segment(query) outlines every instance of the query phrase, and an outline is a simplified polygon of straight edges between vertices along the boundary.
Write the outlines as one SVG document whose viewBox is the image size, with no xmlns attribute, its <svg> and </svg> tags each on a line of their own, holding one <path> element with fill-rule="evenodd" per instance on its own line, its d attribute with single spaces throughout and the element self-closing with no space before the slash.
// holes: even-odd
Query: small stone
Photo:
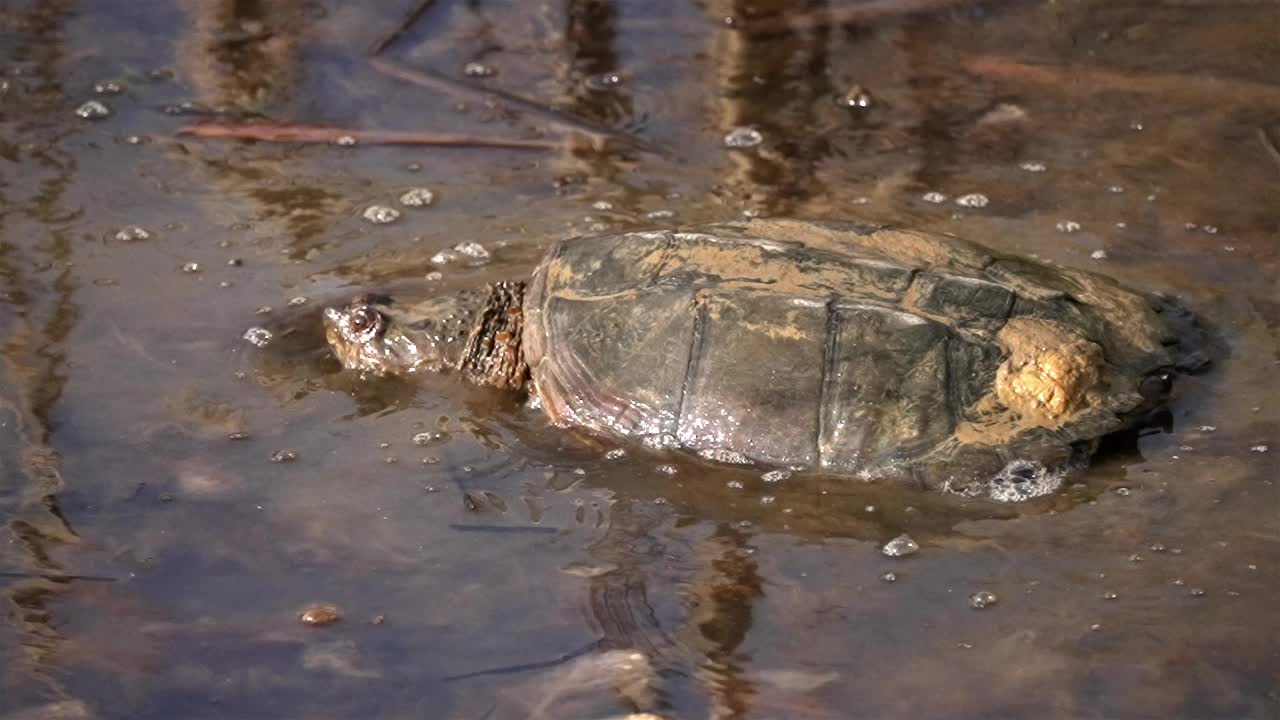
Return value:
<svg viewBox="0 0 1280 720">
<path fill-rule="evenodd" d="M 94 84 L 94 92 L 100 95 L 117 95 L 123 92 L 124 88 L 120 83 L 113 81 L 100 81 Z"/>
<path fill-rule="evenodd" d="M 1096 250 L 1091 253 L 1090 257 L 1095 260 L 1101 260 L 1107 258 L 1107 254 L 1105 250 Z"/>
<path fill-rule="evenodd" d="M 251 436 L 249 432 L 245 431 L 233 431 L 226 434 L 227 440 L 238 441 L 247 439 Z"/>
<path fill-rule="evenodd" d="M 111 113 L 110 108 L 100 101 L 92 100 L 82 104 L 75 110 L 75 114 L 81 118 L 91 120 L 96 120 L 108 117 Z"/>
<path fill-rule="evenodd" d="M 341 620 L 343 615 L 340 609 L 335 605 L 326 603 L 316 603 L 305 607 L 297 613 L 297 620 L 303 624 L 314 627 L 320 627 L 332 624 Z"/>
<path fill-rule="evenodd" d="M 986 590 L 977 592 L 970 596 L 970 606 L 975 609 L 984 609 L 998 603 L 998 596 L 994 593 Z"/>
<path fill-rule="evenodd" d="M 736 127 L 724 136 L 723 141 L 724 146 L 733 149 L 746 149 L 758 146 L 763 142 L 763 137 L 762 133 L 754 128 L 745 127 Z"/>
<path fill-rule="evenodd" d="M 901 557 L 910 555 L 918 552 L 919 546 L 915 541 L 906 534 L 902 534 L 885 544 L 882 550 L 883 554 L 890 557 Z"/>
<path fill-rule="evenodd" d="M 187 262 L 182 267 L 182 272 L 189 274 L 201 273 L 202 267 L 198 262 Z"/>
<path fill-rule="evenodd" d="M 400 216 L 400 212 L 394 208 L 377 205 L 367 207 L 361 216 L 366 220 L 375 224 L 388 224 L 396 221 Z"/>
<path fill-rule="evenodd" d="M 1188 595 L 1195 597 L 1202 597 L 1208 594 L 1204 588 L 1194 587 L 1188 590 Z"/>
<path fill-rule="evenodd" d="M 434 201 L 434 194 L 432 190 L 424 187 L 417 187 L 406 191 L 399 198 L 399 203 L 404 206 L 409 207 L 425 207 L 431 205 Z"/>
<path fill-rule="evenodd" d="M 885 582 L 892 583 L 897 581 L 897 576 L 895 572 L 889 571 L 881 575 L 881 580 Z"/>
<path fill-rule="evenodd" d="M 270 460 L 274 463 L 289 463 L 295 461 L 298 456 L 296 451 L 287 449 L 277 451 L 271 455 Z"/>
</svg>

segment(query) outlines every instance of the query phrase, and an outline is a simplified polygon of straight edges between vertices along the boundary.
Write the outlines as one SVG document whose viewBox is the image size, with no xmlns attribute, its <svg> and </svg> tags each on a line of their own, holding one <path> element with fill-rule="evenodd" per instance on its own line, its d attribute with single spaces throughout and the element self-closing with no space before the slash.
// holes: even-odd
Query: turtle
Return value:
<svg viewBox="0 0 1280 720">
<path fill-rule="evenodd" d="M 1196 316 L 1174 297 L 1129 289 L 1105 276 L 1003 254 L 954 236 L 868 222 L 756 219 L 673 230 L 643 230 L 556 240 L 527 281 L 506 281 L 409 304 L 377 292 L 323 310 L 326 339 L 344 368 L 379 376 L 451 371 L 475 383 L 527 393 L 553 424 L 664 449 L 678 448 L 714 461 L 874 480 L 899 480 L 914 486 L 1001 500 L 1022 500 L 1051 492 L 1092 457 L 1102 437 L 1140 427 L 1167 404 L 1174 376 L 1206 366 L 1205 338 Z"/>
</svg>

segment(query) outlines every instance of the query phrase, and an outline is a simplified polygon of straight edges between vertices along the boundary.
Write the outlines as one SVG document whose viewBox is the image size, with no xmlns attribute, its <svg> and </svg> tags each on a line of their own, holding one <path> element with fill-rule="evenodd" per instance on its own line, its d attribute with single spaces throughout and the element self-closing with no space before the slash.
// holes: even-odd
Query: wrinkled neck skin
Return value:
<svg viewBox="0 0 1280 720">
<path fill-rule="evenodd" d="M 398 361 L 387 362 L 383 373 L 454 370 L 476 384 L 521 390 L 528 376 L 522 345 L 524 282 L 499 282 L 480 290 L 464 291 L 455 295 L 406 304 L 395 300 L 378 307 L 387 325 L 378 340 L 381 352 L 397 357 Z"/>
</svg>

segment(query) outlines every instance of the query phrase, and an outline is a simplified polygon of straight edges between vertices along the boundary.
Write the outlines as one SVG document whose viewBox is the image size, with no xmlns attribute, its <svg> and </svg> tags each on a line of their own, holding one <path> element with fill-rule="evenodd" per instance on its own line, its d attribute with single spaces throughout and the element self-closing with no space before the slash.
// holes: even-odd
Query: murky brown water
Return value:
<svg viewBox="0 0 1280 720">
<path fill-rule="evenodd" d="M 0 5 L 0 511 L 7 531 L 0 546 L 0 718 L 602 718 L 639 710 L 670 718 L 1057 717 L 1274 717 L 1280 714 L 1280 489 L 1278 485 L 1280 368 L 1280 84 L 1280 8 L 1271 2 L 768 2 L 585 0 L 545 3 L 436 0 L 380 57 L 447 78 L 425 88 L 374 70 L 365 52 L 400 25 L 414 3 L 21 0 Z M 512 398 L 439 378 L 417 385 L 360 382 L 337 371 L 312 333 L 319 303 L 364 287 L 416 281 L 439 269 L 441 291 L 527 274 L 554 236 L 732 218 L 747 212 L 892 221 L 970 236 L 1000 249 L 1108 272 L 1131 285 L 1181 294 L 1220 330 L 1228 351 L 1215 370 L 1178 385 L 1171 429 L 1110 453 L 1062 496 L 1028 507 L 998 508 L 799 476 L 770 485 L 753 473 L 635 452 L 606 460 L 607 446 L 554 430 Z M 177 137 L 177 129 L 206 115 L 565 142 L 551 150 L 257 144 Z M 418 185 L 435 191 L 435 203 L 378 226 L 361 215 Z M 431 255 L 466 239 L 484 244 L 491 263 L 432 265 Z M 343 621 L 305 628 L 294 615 L 313 601 L 338 605 Z M 911 558 L 884 558 L 879 545 L 906 530 L 923 548 Z M 259 350 L 240 338 L 253 325 L 301 331 Z M 740 126 L 759 130 L 759 146 L 727 150 L 722 138 Z M 76 107 L 96 98 L 111 110 L 103 119 L 77 118 Z M 969 596 L 985 589 L 1000 602 L 975 611 Z M 984 208 L 954 201 L 981 192 Z"/>
</svg>

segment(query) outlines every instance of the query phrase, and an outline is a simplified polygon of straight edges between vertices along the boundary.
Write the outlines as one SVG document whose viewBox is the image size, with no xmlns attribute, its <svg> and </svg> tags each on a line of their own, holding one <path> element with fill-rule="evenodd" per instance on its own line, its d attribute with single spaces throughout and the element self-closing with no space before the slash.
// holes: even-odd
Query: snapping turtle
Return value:
<svg viewBox="0 0 1280 720">
<path fill-rule="evenodd" d="M 528 283 L 506 282 L 406 306 L 387 296 L 367 294 L 325 312 L 326 338 L 345 367 L 377 374 L 453 370 L 478 383 L 529 391 L 554 423 L 662 447 L 682 447 L 714 460 L 802 468 L 869 479 L 896 477 L 921 486 L 1004 499 L 1021 499 L 1054 490 L 1064 473 L 1089 458 L 1101 436 L 1137 425 L 1166 399 L 1171 373 L 1204 365 L 1194 318 L 1171 299 L 1134 292 L 1098 275 L 996 254 L 974 243 L 916 231 L 853 223 L 757 220 L 680 232 L 654 231 L 562 240 L 553 245 Z"/>
</svg>

